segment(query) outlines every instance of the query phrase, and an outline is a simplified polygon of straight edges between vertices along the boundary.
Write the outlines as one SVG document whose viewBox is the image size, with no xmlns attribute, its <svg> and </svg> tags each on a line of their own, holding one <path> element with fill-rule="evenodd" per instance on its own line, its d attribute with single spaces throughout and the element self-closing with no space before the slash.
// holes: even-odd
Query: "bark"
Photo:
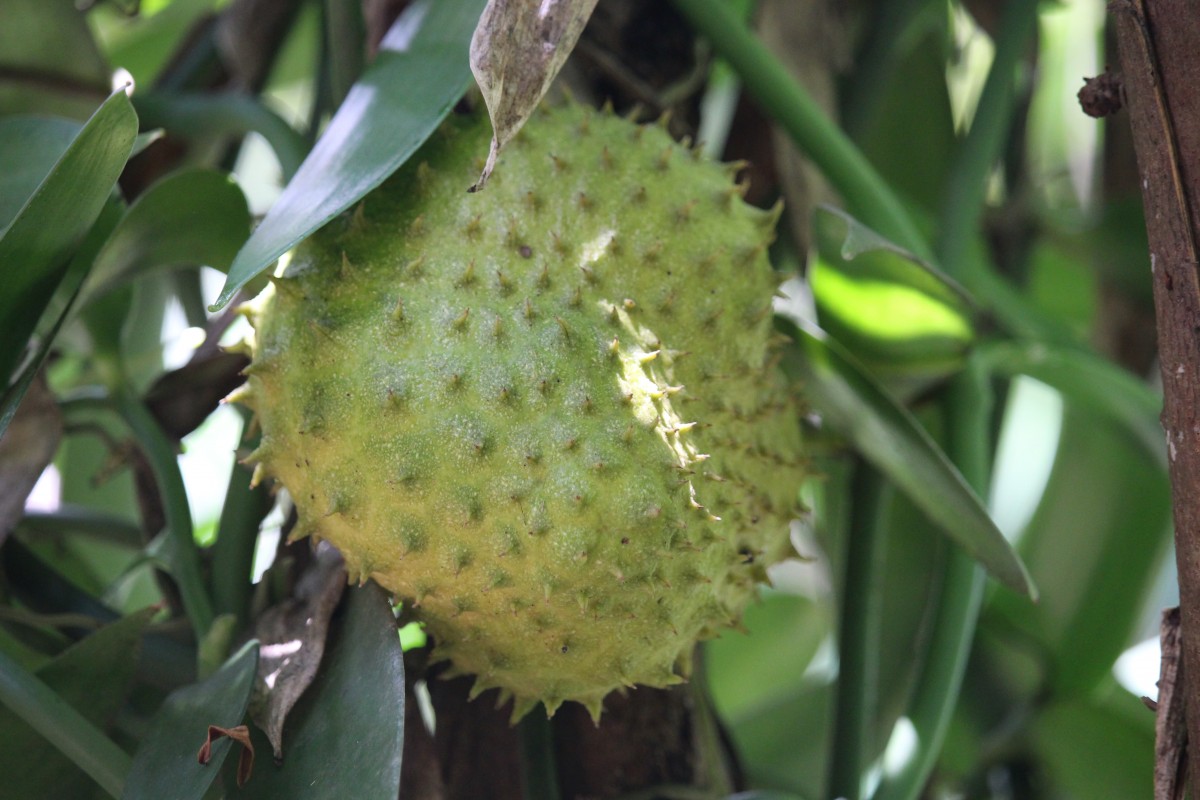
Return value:
<svg viewBox="0 0 1200 800">
<path fill-rule="evenodd" d="M 1200 69 L 1200 12 L 1187 0 L 1116 0 L 1109 6 L 1117 26 L 1126 95 L 1141 178 L 1150 253 L 1164 399 L 1163 418 L 1173 495 L 1177 568 L 1179 574 L 1183 672 L 1189 679 L 1179 689 L 1186 703 L 1188 740 L 1200 743 L 1200 609 L 1200 281 L 1197 274 L 1197 236 L 1200 231 L 1200 126 Z M 1200 747 L 1192 747 L 1188 756 L 1191 776 L 1200 774 Z"/>
<path fill-rule="evenodd" d="M 563 800 L 611 798 L 641 792 L 656 796 L 729 795 L 741 783 L 724 737 L 703 693 L 703 677 L 697 673 L 692 683 L 665 689 L 640 688 L 608 696 L 600 725 L 594 724 L 583 707 L 573 703 L 564 704 L 551 722 L 557 788 Z M 440 680 L 438 668 L 426 669 L 424 650 L 406 653 L 406 676 L 409 684 L 400 797 L 406 800 L 520 800 L 531 795 L 523 769 L 521 733 L 509 723 L 511 704 L 496 709 L 496 690 L 486 691 L 472 702 L 467 699 L 473 679 Z M 419 714 L 413 684 L 425 677 L 436 717 L 435 734 L 427 732 Z M 538 760 L 546 755 L 534 752 L 526 757 Z"/>
</svg>

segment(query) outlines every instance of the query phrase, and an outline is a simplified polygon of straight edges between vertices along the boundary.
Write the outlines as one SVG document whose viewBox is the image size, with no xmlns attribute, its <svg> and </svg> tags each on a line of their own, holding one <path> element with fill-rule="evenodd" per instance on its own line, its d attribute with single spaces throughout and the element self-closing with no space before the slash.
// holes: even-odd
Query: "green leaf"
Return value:
<svg viewBox="0 0 1200 800">
<path fill-rule="evenodd" d="M 216 612 L 220 614 L 234 614 L 243 625 L 250 612 L 250 604 L 254 556 L 260 524 L 272 507 L 272 496 L 266 484 L 251 488 L 252 470 L 236 461 L 232 468 L 218 527 L 217 541 L 211 549 L 210 589 Z"/>
<path fill-rule="evenodd" d="M 171 0 L 153 3 L 160 8 L 149 11 L 150 0 L 126 0 L 120 5 L 140 7 L 140 14 L 130 18 L 131 10 L 116 8 L 117 3 L 101 3 L 90 6 L 90 15 L 112 66 L 128 70 L 138 88 L 148 88 L 160 83 L 159 77 L 168 78 L 167 69 L 181 42 L 192 33 L 202 36 L 207 32 L 203 17 L 213 15 L 225 4 L 225 0 Z"/>
<path fill-rule="evenodd" d="M 469 84 L 468 48 L 470 39 L 484 4 L 483 0 L 420 0 L 407 9 L 385 36 L 376 59 L 353 87 L 304 164 L 235 259 L 224 288 L 212 311 L 224 307 L 238 290 L 296 244 L 369 193 L 408 159 L 443 119 Z"/>
<path fill-rule="evenodd" d="M 1161 396 L 1127 371 L 1088 351 L 1035 341 L 996 341 L 981 344 L 977 352 L 984 367 L 994 373 L 1010 376 L 1026 375 L 1057 389 L 1073 404 L 1098 412 L 1124 427 L 1139 443 L 1150 459 L 1166 467 L 1165 440 L 1159 418 L 1162 406 Z"/>
<path fill-rule="evenodd" d="M 217 94 L 194 92 L 151 92 L 134 96 L 134 104 L 144 127 L 160 127 L 170 130 L 172 134 L 189 138 L 206 137 L 212 138 L 256 132 L 264 138 L 274 151 L 284 178 L 290 180 L 298 170 L 308 150 L 306 139 L 281 117 L 255 98 L 244 94 L 226 93 Z"/>
<path fill-rule="evenodd" d="M 209 266 L 224 272 L 250 232 L 250 214 L 243 192 L 227 174 L 207 169 L 191 169 L 172 174 L 154 184 L 133 203 L 99 254 L 85 284 L 81 305 L 154 269 L 190 264 Z"/>
<path fill-rule="evenodd" d="M 822 679 L 811 679 L 802 688 L 785 695 L 779 695 L 769 704 L 754 709 L 739 719 L 726 721 L 726 727 L 739 756 L 739 761 L 750 784 L 776 787 L 808 797 L 827 797 L 823 784 L 830 755 L 830 737 L 825 735 L 832 725 L 832 692 Z"/>
<path fill-rule="evenodd" d="M 951 36 L 946 27 L 950 18 L 941 4 L 925 2 L 892 3 L 875 9 L 876 24 L 884 26 L 859 53 L 846 102 L 846 125 L 871 163 L 876 165 L 889 185 L 907 199 L 931 211 L 938 208 L 957 141 L 946 77 L 946 53 Z"/>
<path fill-rule="evenodd" d="M 252 640 L 229 658 L 221 669 L 204 681 L 172 692 L 152 720 L 133 761 L 121 800 L 200 800 L 218 777 L 231 745 L 229 738 L 221 738 L 213 743 L 210 764 L 198 764 L 197 753 L 206 740 L 209 725 L 232 728 L 242 724 L 255 678 L 259 645 Z"/>
<path fill-rule="evenodd" d="M 241 792 L 231 792 L 231 797 L 243 800 L 314 800 L 318 798 L 393 798 L 398 794 L 403 743 L 404 691 L 403 658 L 388 597 L 375 583 L 369 583 L 362 588 L 349 589 L 319 671 L 316 679 L 292 710 L 283 732 L 283 764 L 258 763 L 253 776 Z M 254 730 L 256 751 L 268 754 L 272 751 L 264 735 Z"/>
<path fill-rule="evenodd" d="M 23 116 L 0 119 L 0 230 L 9 224 L 70 145 L 81 128 L 81 124 L 67 119 Z"/>
<path fill-rule="evenodd" d="M 51 298 L 48 308 L 43 316 L 50 319 L 49 328 L 41 332 L 39 345 L 11 385 L 0 395 L 0 436 L 3 436 L 34 378 L 43 365 L 57 336 L 72 313 L 84 281 L 96 255 L 115 227 L 123 211 L 123 203 L 111 195 L 92 227 L 76 251 L 56 292 Z M 5 333 L 0 329 L 0 343 L 5 342 Z"/>
<path fill-rule="evenodd" d="M 0 115 L 27 113 L 86 119 L 110 92 L 110 70 L 97 49 L 84 14 L 74 3 L 39 0 L 4 0 L 0 15 L 5 21 L 0 27 L 0 87 Z"/>
<path fill-rule="evenodd" d="M 0 684 L 4 684 L 1 699 L 12 711 L 0 709 L 0 769 L 4 769 L 5 790 L 17 797 L 79 797 L 91 791 L 90 777 L 115 796 L 130 762 L 127 756 L 100 732 L 123 703 L 134 674 L 143 633 L 156 609 L 146 609 L 102 628 L 56 656 L 33 676 L 24 676 L 0 657 Z M 20 692 L 19 698 L 6 694 L 10 686 Z"/>
<path fill-rule="evenodd" d="M 829 425 L 850 440 L 858 450 L 906 494 L 940 529 L 1004 584 L 1018 592 L 1036 597 L 1036 590 L 1024 565 L 985 511 L 984 506 L 959 473 L 911 414 L 887 393 L 838 343 L 814 327 L 801 328 L 782 320 L 785 330 L 797 343 L 786 352 L 784 366 L 803 381 L 805 394 Z"/>
<path fill-rule="evenodd" d="M 775 698 L 798 690 L 804 683 L 803 672 L 832 628 L 829 609 L 804 597 L 775 592 L 764 595 L 761 602 L 747 607 L 743 620 L 746 633 L 727 631 L 704 645 L 705 672 L 716 709 L 725 719 L 735 719 L 772 702 Z"/>
<path fill-rule="evenodd" d="M 330 94 L 335 105 L 342 102 L 363 70 L 365 58 L 366 33 L 362 4 L 346 3 L 336 0 L 323 0 L 323 26 L 325 37 L 325 53 L 333 55 L 327 59 L 326 71 Z"/>
<path fill-rule="evenodd" d="M 1118 423 L 1092 409 L 1067 405 L 1055 463 L 1039 505 L 1020 540 L 1019 549 L 1033 577 L 1043 589 L 1041 602 L 1035 606 L 1000 595 L 994 596 L 988 616 L 1004 620 L 1001 631 L 1015 629 L 1033 637 L 1050 659 L 1052 688 L 1063 693 L 1089 692 L 1108 676 L 1119 654 L 1128 646 L 1151 594 L 1171 537 L 1170 487 L 1164 469 Z"/>
<path fill-rule="evenodd" d="M 1111 697 L 1103 699 L 1080 699 L 1052 704 L 1038 715 L 1031 729 L 1033 751 L 1043 763 L 1054 784 L 1054 797 L 1089 798 L 1093 800 L 1127 800 L 1131 798 L 1150 798 L 1153 792 L 1152 779 L 1154 768 L 1154 715 L 1129 693 L 1120 690 Z"/>
<path fill-rule="evenodd" d="M 189 503 L 175 452 L 167 437 L 140 398 L 133 396 L 128 387 L 121 387 L 115 400 L 117 410 L 129 426 L 149 463 L 163 501 L 167 527 L 166 535 L 160 540 L 160 555 L 178 586 L 183 605 L 197 637 L 206 636 L 213 620 L 212 606 L 201 573 L 199 552 L 194 541 Z"/>
<path fill-rule="evenodd" d="M 125 92 L 117 91 L 95 112 L 0 236 L 0 281 L 5 287 L 0 296 L 0 374 L 7 379 L 24 345 L 64 274 L 72 254 L 94 224 L 129 155 L 137 132 L 137 120 Z"/>
<path fill-rule="evenodd" d="M 932 266 L 874 232 L 843 211 L 823 206 L 814 216 L 814 232 L 819 254 L 809 268 L 810 283 L 822 327 L 849 349 L 893 390 L 902 395 L 914 394 L 961 368 L 974 337 L 972 314 L 974 304 L 958 284 Z"/>
</svg>

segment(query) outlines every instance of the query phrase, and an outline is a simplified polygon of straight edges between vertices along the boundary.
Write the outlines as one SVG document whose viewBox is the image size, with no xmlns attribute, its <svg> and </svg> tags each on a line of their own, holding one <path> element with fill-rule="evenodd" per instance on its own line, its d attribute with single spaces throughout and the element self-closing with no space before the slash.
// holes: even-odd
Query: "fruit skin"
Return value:
<svg viewBox="0 0 1200 800">
<path fill-rule="evenodd" d="M 706 162 L 655 126 L 638 126 L 610 114 L 573 105 L 537 113 L 503 155 L 486 192 L 466 194 L 489 140 L 490 126 L 479 118 L 454 118 L 384 186 L 298 247 L 286 269 L 247 311 L 256 330 L 247 385 L 237 399 L 256 410 L 263 432 L 255 477 L 274 476 L 288 489 L 299 514 L 295 533 L 328 539 L 343 552 L 352 581 L 372 578 L 414 607 L 437 643 L 433 658 L 451 661 L 450 673 L 477 675 L 474 694 L 497 686 L 518 719 L 540 700 L 551 714 L 565 699 L 581 702 L 598 718 L 605 694 L 624 685 L 667 686 L 687 678 L 694 642 L 737 622 L 769 565 L 792 553 L 787 524 L 798 513 L 797 487 L 804 474 L 797 407 L 772 358 L 771 301 L 777 283 L 765 254 L 778 215 L 745 205 L 731 169 Z"/>
</svg>

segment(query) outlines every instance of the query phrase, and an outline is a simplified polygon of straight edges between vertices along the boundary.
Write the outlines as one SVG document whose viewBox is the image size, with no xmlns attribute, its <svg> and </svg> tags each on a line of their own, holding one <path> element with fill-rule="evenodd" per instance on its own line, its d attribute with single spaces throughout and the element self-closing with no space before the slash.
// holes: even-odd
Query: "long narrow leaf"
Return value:
<svg viewBox="0 0 1200 800">
<path fill-rule="evenodd" d="M 1163 430 L 1158 418 L 1162 408 L 1162 398 L 1144 383 L 1116 365 L 1088 352 L 1037 341 L 1000 341 L 981 344 L 978 349 L 979 358 L 988 370 L 1008 376 L 1026 375 L 1057 389 L 1071 402 L 1099 412 L 1119 423 L 1131 433 L 1150 457 L 1165 469 L 1167 453 Z"/>
<path fill-rule="evenodd" d="M 191 515 L 185 490 L 176 455 L 162 430 L 139 398 L 131 395 L 125 390 L 116 398 L 117 410 L 133 432 L 149 462 L 162 497 L 167 521 L 167 530 L 161 554 L 178 586 L 184 607 L 198 639 L 203 637 L 212 625 L 213 615 L 212 606 L 201 575 L 199 554 L 193 536 Z"/>
<path fill-rule="evenodd" d="M 785 359 L 785 367 L 804 381 L 806 395 L 826 422 L 846 437 L 952 539 L 1000 581 L 1016 591 L 1036 597 L 1036 590 L 1024 565 L 988 515 L 983 505 L 959 473 L 910 413 L 889 396 L 836 342 L 814 327 L 799 328 L 786 321 L 781 323 L 797 343 Z"/>
<path fill-rule="evenodd" d="M 7 380 L 29 337 L 63 276 L 72 254 L 96 221 L 131 151 L 137 132 L 137 119 L 127 96 L 118 90 L 94 113 L 0 236 L 0 282 L 5 288 L 0 294 L 0 379 Z"/>
<path fill-rule="evenodd" d="M 284 178 L 289 179 L 295 175 L 304 159 L 307 148 L 304 137 L 285 120 L 254 97 L 242 94 L 227 93 L 213 94 L 197 92 L 152 92 L 134 95 L 134 104 L 144 127 L 161 127 L 189 137 L 202 136 L 238 135 L 253 132 L 260 134 L 271 147 L 278 161 Z"/>
<path fill-rule="evenodd" d="M 9 658 L 4 651 L 0 649 L 0 701 L 65 754 L 113 797 L 120 797 L 125 778 L 130 768 L 129 756 L 48 686 Z"/>
<path fill-rule="evenodd" d="M 296 244 L 374 189 L 396 170 L 423 143 L 465 91 L 471 76 L 468 60 L 469 43 L 484 2 L 480 0 L 420 0 L 407 9 L 385 36 L 376 59 L 352 88 L 323 135 L 284 192 L 235 259 L 224 288 L 212 311 L 224 307 L 238 290 Z"/>
<path fill-rule="evenodd" d="M 80 295 L 84 281 L 97 254 L 119 221 L 123 212 L 123 204 L 119 199 L 111 198 L 76 251 L 56 294 L 52 297 L 45 315 L 49 321 L 49 328 L 42 331 L 37 348 L 0 397 L 0 437 L 3 436 L 33 380 L 43 365 L 57 336 L 71 315 Z"/>
</svg>

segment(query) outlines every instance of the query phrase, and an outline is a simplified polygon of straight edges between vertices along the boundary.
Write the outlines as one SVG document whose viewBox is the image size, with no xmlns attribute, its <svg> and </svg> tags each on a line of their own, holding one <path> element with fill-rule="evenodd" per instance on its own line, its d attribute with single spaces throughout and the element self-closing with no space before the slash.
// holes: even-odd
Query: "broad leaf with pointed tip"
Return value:
<svg viewBox="0 0 1200 800">
<path fill-rule="evenodd" d="M 210 724 L 230 729 L 240 724 L 245 714 L 256 669 L 258 645 L 252 640 L 229 658 L 221 669 L 204 681 L 175 691 L 169 696 L 152 721 L 134 759 L 121 800 L 158 800 L 169 797 L 175 800 L 200 800 L 218 776 L 231 745 L 229 738 L 221 738 L 212 745 L 210 762 L 201 766 L 196 755 L 205 742 Z"/>
</svg>

